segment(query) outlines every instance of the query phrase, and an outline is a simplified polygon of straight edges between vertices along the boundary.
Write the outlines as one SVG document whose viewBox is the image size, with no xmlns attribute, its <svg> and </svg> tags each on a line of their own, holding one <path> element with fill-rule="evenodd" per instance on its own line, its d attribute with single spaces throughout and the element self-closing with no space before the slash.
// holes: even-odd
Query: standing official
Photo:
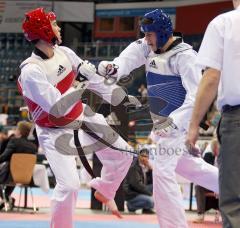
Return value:
<svg viewBox="0 0 240 228">
<path fill-rule="evenodd" d="M 194 148 L 198 135 L 198 128 L 200 121 L 217 95 L 218 109 L 222 111 L 222 117 L 219 124 L 218 133 L 218 137 L 220 142 L 219 167 L 219 187 L 220 192 L 219 199 L 223 222 L 223 227 L 228 228 L 238 228 L 240 224 L 240 181 L 239 177 L 240 173 L 240 87 L 240 26 L 240 0 L 233 0 L 234 10 L 220 15 L 213 19 L 208 26 L 197 58 L 197 64 L 201 66 L 205 71 L 198 89 L 197 96 L 189 130 L 187 137 L 186 144 L 189 148 Z"/>
</svg>

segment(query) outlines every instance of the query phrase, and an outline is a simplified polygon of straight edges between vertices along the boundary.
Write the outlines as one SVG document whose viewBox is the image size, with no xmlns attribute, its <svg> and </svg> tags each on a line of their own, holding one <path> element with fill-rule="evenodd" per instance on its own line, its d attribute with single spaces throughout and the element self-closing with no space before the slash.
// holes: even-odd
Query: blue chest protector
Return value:
<svg viewBox="0 0 240 228">
<path fill-rule="evenodd" d="M 171 114 L 170 113 L 179 108 L 183 103 L 185 99 L 186 93 L 186 91 L 182 84 L 181 76 L 163 75 L 157 74 L 152 72 L 148 72 L 146 76 L 147 82 L 148 93 L 150 109 L 150 112 L 156 115 L 161 116 L 167 117 Z"/>
</svg>

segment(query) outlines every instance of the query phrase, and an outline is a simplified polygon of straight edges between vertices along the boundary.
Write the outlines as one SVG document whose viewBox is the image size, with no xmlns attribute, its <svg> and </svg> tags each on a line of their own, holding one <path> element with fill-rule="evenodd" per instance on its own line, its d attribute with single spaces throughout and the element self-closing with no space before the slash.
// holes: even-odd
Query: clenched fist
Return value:
<svg viewBox="0 0 240 228">
<path fill-rule="evenodd" d="M 89 80 L 93 77 L 95 76 L 96 72 L 96 67 L 88 61 L 86 60 L 82 62 L 79 65 L 77 70 L 78 72 Z"/>
<path fill-rule="evenodd" d="M 107 78 L 111 77 L 113 78 L 117 78 L 118 74 L 116 73 L 118 73 L 118 69 L 119 67 L 115 64 L 113 62 L 105 61 L 101 61 L 98 66 L 98 73 L 102 76 L 106 77 Z"/>
</svg>

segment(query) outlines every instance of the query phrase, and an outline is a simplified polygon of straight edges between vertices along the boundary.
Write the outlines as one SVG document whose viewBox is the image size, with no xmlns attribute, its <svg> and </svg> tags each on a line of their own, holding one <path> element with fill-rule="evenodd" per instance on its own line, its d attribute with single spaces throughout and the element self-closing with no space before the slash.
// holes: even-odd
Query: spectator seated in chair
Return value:
<svg viewBox="0 0 240 228">
<path fill-rule="evenodd" d="M 213 209 L 217 210 L 215 220 L 217 223 L 218 218 L 217 218 L 219 213 L 218 212 L 219 207 L 218 206 L 218 200 L 216 194 L 196 184 L 195 189 L 196 194 L 197 210 L 197 214 L 198 212 L 197 218 L 192 222 L 197 223 L 203 223 L 204 221 L 204 216 L 205 212 L 211 209 Z M 213 138 L 211 142 L 209 144 L 204 151 L 202 156 L 205 161 L 212 165 L 216 165 L 216 162 L 219 151 L 219 145 L 217 139 Z"/>
<path fill-rule="evenodd" d="M 139 155 L 137 159 L 133 161 L 132 166 L 131 166 L 125 179 L 123 185 L 123 189 L 125 194 L 125 198 L 127 202 L 127 207 L 129 212 L 134 212 L 139 209 L 142 209 L 142 212 L 146 214 L 151 214 L 155 213 L 153 210 L 154 205 L 153 201 L 152 192 L 152 169 L 150 164 L 149 163 L 149 152 L 147 149 L 144 149 L 140 150 Z"/>
<path fill-rule="evenodd" d="M 27 138 L 30 132 L 32 125 L 31 123 L 25 121 L 22 121 L 18 122 L 16 130 L 14 136 L 11 138 L 6 146 L 5 150 L 1 153 L 0 158 L 0 181 L 1 187 L 2 188 L 4 184 L 11 182 L 12 178 L 10 174 L 10 164 L 11 156 L 15 153 L 22 153 L 37 154 L 37 146 L 28 140 Z M 14 186 L 8 186 L 5 188 L 5 192 L 6 198 L 9 204 L 10 208 L 13 208 L 15 200 L 11 197 L 10 197 L 14 189 Z M 1 210 L 4 206 L 4 205 L 3 201 L 0 204 L 0 208 Z M 3 200 L 2 189 L 1 188 L 0 190 L 0 196 Z"/>
</svg>

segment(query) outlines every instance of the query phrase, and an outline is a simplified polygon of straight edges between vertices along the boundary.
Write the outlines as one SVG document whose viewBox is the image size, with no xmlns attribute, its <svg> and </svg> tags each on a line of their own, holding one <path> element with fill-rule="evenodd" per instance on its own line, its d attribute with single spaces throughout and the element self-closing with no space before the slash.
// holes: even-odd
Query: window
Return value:
<svg viewBox="0 0 240 228">
<path fill-rule="evenodd" d="M 100 23 L 99 21 L 100 26 L 99 27 L 99 31 L 113 31 L 114 29 L 114 18 L 100 18 Z"/>
<path fill-rule="evenodd" d="M 119 30 L 122 31 L 134 31 L 134 21 L 135 23 L 134 17 L 121 17 L 120 19 L 119 26 Z"/>
</svg>

